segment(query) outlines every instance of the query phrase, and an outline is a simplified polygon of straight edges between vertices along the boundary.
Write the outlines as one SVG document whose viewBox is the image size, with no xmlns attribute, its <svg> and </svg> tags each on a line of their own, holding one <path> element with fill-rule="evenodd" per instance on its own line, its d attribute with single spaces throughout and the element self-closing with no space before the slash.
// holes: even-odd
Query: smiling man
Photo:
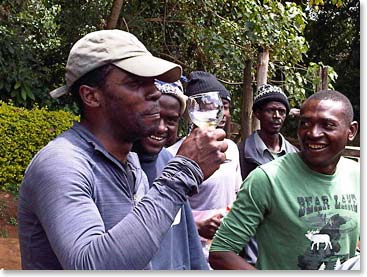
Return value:
<svg viewBox="0 0 367 277">
<path fill-rule="evenodd" d="M 298 132 L 301 149 L 299 153 L 290 153 L 258 167 L 247 176 L 229 213 L 224 219 L 213 240 L 209 256 L 211 266 L 215 269 L 261 269 L 265 270 L 332 269 L 357 254 L 357 244 L 360 233 L 360 169 L 358 163 L 342 156 L 345 145 L 353 140 L 358 130 L 358 123 L 353 120 L 353 108 L 347 97 L 337 91 L 325 90 L 311 96 L 301 105 Z M 255 267 L 251 265 L 238 254 L 253 235 L 256 235 L 259 248 L 259 254 Z"/>
<path fill-rule="evenodd" d="M 156 177 L 160 175 L 166 165 L 173 156 L 168 150 L 164 148 L 168 138 L 175 133 L 179 123 L 179 120 L 185 110 L 187 97 L 183 93 L 181 82 L 167 83 L 156 80 L 155 84 L 162 94 L 159 100 L 160 108 L 160 123 L 155 133 L 134 143 L 133 151 L 137 152 L 141 165 L 149 180 L 149 185 L 151 187 Z M 164 237 L 160 244 L 160 248 L 158 252 L 152 259 L 152 270 L 188 270 L 209 269 L 202 251 L 198 233 L 189 203 L 186 201 L 176 215 L 175 219 L 171 227 Z"/>
</svg>

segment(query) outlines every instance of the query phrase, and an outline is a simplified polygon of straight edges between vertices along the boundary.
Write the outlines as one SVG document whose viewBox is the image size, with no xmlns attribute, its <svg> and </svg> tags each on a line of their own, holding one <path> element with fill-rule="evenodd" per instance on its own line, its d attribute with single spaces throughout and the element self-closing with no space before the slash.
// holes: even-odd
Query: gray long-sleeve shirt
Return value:
<svg viewBox="0 0 367 277">
<path fill-rule="evenodd" d="M 20 189 L 18 215 L 22 269 L 148 269 L 153 255 L 157 252 L 160 242 L 170 227 L 178 211 L 188 196 L 196 192 L 203 179 L 202 172 L 196 163 L 181 156 L 175 157 L 168 165 L 162 174 L 149 190 L 147 180 L 137 161 L 137 156 L 133 153 L 128 154 L 128 165 L 134 175 L 135 183 L 130 184 L 124 166 L 104 149 L 90 132 L 76 122 L 73 127 L 48 144 L 36 155 L 27 169 Z"/>
</svg>

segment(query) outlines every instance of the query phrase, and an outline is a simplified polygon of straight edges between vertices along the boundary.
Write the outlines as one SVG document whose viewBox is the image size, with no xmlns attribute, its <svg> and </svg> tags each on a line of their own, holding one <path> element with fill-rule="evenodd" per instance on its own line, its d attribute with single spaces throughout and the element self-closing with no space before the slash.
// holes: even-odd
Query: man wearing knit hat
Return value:
<svg viewBox="0 0 367 277">
<path fill-rule="evenodd" d="M 210 246 L 210 242 L 221 222 L 222 218 L 226 213 L 234 200 L 242 182 L 239 160 L 239 155 L 237 147 L 235 143 L 229 139 L 225 139 L 228 145 L 227 151 L 225 152 L 228 162 L 222 164 L 218 170 L 209 178 L 202 183 L 199 193 L 190 197 L 189 200 L 192 208 L 195 221 L 197 225 L 206 258 L 208 257 L 208 250 Z M 218 128 L 224 128 L 229 121 L 229 107 L 231 99 L 229 91 L 219 82 L 215 76 L 207 72 L 201 71 L 194 71 L 189 76 L 186 88 L 186 95 L 189 96 L 212 91 L 218 91 L 223 101 L 225 108 L 225 114 L 228 114 Z"/>
<path fill-rule="evenodd" d="M 168 138 L 174 134 L 177 129 L 179 122 L 181 116 L 185 110 L 187 97 L 184 95 L 181 82 L 167 83 L 156 79 L 155 84 L 162 94 L 159 100 L 160 106 L 160 123 L 156 133 L 152 135 L 135 142 L 132 151 L 137 153 L 142 167 L 148 178 L 149 186 L 152 186 L 155 179 L 160 175 L 164 168 L 174 156 L 164 147 Z M 201 249 L 201 245 L 189 202 L 186 200 L 177 214 L 171 227 L 164 237 L 160 244 L 159 250 L 152 259 L 152 270 L 169 270 L 186 269 L 188 270 L 209 269 Z"/>
<path fill-rule="evenodd" d="M 298 152 L 298 149 L 285 139 L 280 132 L 286 117 L 290 110 L 290 106 L 287 97 L 279 87 L 268 84 L 264 84 L 259 87 L 255 95 L 252 109 L 256 117 L 260 122 L 260 130 L 256 130 L 247 138 L 238 144 L 240 159 L 242 179 L 245 179 L 249 173 L 259 165 L 264 164 L 288 153 L 293 152 Z M 257 254 L 257 245 L 255 240 L 251 239 L 244 251 L 244 257 L 252 264 L 256 264 Z"/>
<path fill-rule="evenodd" d="M 189 135 L 178 151 L 179 155 L 171 160 L 149 189 L 147 177 L 141 168 L 137 155 L 130 151 L 135 140 L 155 134 L 160 123 L 160 93 L 154 84 L 155 79 L 170 82 L 178 81 L 183 71 L 180 66 L 153 56 L 133 34 L 119 30 L 103 30 L 90 33 L 79 40 L 71 49 L 66 66 L 66 85 L 49 93 L 55 98 L 71 94 L 79 106 L 81 114 L 80 120 L 37 153 L 26 170 L 19 194 L 18 216 L 20 249 L 23 269 L 84 269 L 117 270 L 152 269 L 151 260 L 160 248 L 160 243 L 172 225 L 175 217 L 189 196 L 196 193 L 201 182 L 212 174 L 225 159 L 226 144 L 223 140 L 226 132 L 198 130 Z"/>
<path fill-rule="evenodd" d="M 229 132 L 230 126 L 230 109 L 231 97 L 230 92 L 226 89 L 222 83 L 220 83 L 214 75 L 207 72 L 201 71 L 193 71 L 190 75 L 188 85 L 187 83 L 186 95 L 189 96 L 195 95 L 199 93 L 202 93 L 214 91 L 218 91 L 221 97 L 223 103 L 224 109 L 224 115 L 222 121 L 218 124 L 217 128 L 221 128 L 227 132 Z"/>
</svg>

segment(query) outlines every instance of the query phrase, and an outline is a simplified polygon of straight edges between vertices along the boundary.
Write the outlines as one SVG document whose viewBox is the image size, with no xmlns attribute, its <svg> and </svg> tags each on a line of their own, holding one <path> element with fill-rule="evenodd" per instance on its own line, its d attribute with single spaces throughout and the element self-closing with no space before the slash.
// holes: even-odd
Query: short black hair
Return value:
<svg viewBox="0 0 367 277">
<path fill-rule="evenodd" d="M 346 116 L 345 121 L 346 119 L 347 124 L 349 124 L 353 121 L 354 115 L 353 109 L 352 105 L 350 101 L 345 95 L 338 91 L 334 90 L 321 90 L 316 93 L 311 95 L 306 101 L 311 100 L 331 100 L 337 102 L 341 102 L 343 105 L 345 112 Z"/>
<path fill-rule="evenodd" d="M 106 79 L 109 74 L 115 67 L 113 64 L 108 64 L 103 66 L 102 66 L 95 69 L 87 73 L 80 78 L 76 81 L 74 83 L 71 87 L 70 90 L 72 96 L 79 108 L 81 117 L 83 117 L 84 111 L 84 107 L 81 99 L 79 94 L 79 90 L 80 86 L 85 85 L 87 85 L 93 87 L 101 88 L 105 87 Z"/>
</svg>

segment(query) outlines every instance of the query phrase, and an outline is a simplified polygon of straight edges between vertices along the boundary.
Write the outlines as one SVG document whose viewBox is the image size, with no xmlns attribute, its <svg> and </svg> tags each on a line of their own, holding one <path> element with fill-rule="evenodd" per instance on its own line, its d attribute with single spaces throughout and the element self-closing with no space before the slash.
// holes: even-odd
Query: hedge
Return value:
<svg viewBox="0 0 367 277">
<path fill-rule="evenodd" d="M 68 128 L 72 125 L 73 121 L 78 121 L 80 118 L 66 111 L 50 111 L 46 108 L 41 108 L 35 107 L 30 110 L 23 108 L 15 107 L 14 105 L 5 103 L 0 100 L 0 190 L 11 192 L 17 196 L 23 176 L 25 170 L 34 155 L 51 140 Z"/>
</svg>

